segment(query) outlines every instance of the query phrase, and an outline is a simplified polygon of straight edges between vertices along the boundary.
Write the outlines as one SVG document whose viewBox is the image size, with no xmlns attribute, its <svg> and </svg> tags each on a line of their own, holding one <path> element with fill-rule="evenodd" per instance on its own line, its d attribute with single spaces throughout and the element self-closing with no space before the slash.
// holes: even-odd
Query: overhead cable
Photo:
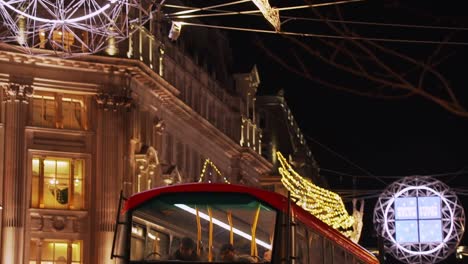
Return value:
<svg viewBox="0 0 468 264">
<path fill-rule="evenodd" d="M 206 15 L 197 15 L 179 16 L 179 14 L 189 13 L 202 11 L 206 11 L 210 10 L 215 11 L 214 8 L 230 5 L 237 4 L 240 2 L 247 2 L 242 0 L 238 1 L 209 7 L 202 8 L 192 7 L 186 7 L 191 10 L 176 12 L 167 15 L 174 18 L 186 18 L 201 17 Z M 345 0 L 341 1 L 323 3 L 294 6 L 274 8 L 275 10 L 282 11 L 302 9 L 316 7 L 344 4 L 355 2 L 360 2 L 365 0 Z M 255 10 L 226 12 L 223 10 L 217 10 L 225 13 L 218 14 L 220 15 L 229 15 L 250 14 L 261 13 L 261 10 L 257 9 Z M 183 6 L 173 5 L 165 5 L 166 7 L 179 8 L 184 8 Z M 215 16 L 217 14 L 210 14 Z"/>
<path fill-rule="evenodd" d="M 286 35 L 304 37 L 312 37 L 332 39 L 360 40 L 374 41 L 379 42 L 404 43 L 421 44 L 434 44 L 438 45 L 442 44 L 449 45 L 457 45 L 468 46 L 468 42 L 458 42 L 452 41 L 448 42 L 442 41 L 420 40 L 399 39 L 379 38 L 366 37 L 356 36 L 343 36 L 335 35 L 315 34 L 309 33 L 291 32 L 268 30 L 249 28 L 233 27 L 213 25 L 179 21 L 177 22 L 183 24 L 181 25 L 200 27 L 211 28 L 240 31 L 262 33 L 271 34 Z"/>
</svg>

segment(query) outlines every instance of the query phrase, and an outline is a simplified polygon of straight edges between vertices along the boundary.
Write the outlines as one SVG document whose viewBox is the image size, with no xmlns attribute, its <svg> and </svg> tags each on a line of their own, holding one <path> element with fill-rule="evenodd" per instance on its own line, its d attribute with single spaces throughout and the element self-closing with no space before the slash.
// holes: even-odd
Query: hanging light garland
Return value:
<svg viewBox="0 0 468 264">
<path fill-rule="evenodd" d="M 325 223 L 338 230 L 347 237 L 351 237 L 353 233 L 352 227 L 356 220 L 353 216 L 348 214 L 341 198 L 339 195 L 331 191 L 321 188 L 314 184 L 308 179 L 303 177 L 296 172 L 279 151 L 276 153 L 281 166 L 278 170 L 282 177 L 281 182 L 290 193 L 293 198 L 297 199 L 295 203 L 318 218 Z"/>
</svg>

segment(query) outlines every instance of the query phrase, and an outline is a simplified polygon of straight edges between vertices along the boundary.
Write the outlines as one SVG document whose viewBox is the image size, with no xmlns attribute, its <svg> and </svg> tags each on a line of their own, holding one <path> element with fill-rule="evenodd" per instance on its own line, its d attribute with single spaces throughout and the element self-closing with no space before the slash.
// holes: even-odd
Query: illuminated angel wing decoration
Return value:
<svg viewBox="0 0 468 264">
<path fill-rule="evenodd" d="M 360 226 L 362 227 L 362 212 L 359 214 L 355 214 L 358 218 L 348 214 L 341 198 L 339 195 L 333 192 L 322 188 L 314 184 L 308 179 L 303 177 L 297 173 L 282 155 L 279 151 L 276 153 L 281 165 L 279 171 L 282 177 L 281 182 L 290 193 L 292 197 L 296 199 L 296 204 L 300 206 L 304 209 L 335 229 L 339 230 L 343 234 L 355 242 L 359 241 L 360 230 L 354 230 L 353 227 Z M 356 221 L 360 221 L 361 225 L 356 225 Z"/>
</svg>

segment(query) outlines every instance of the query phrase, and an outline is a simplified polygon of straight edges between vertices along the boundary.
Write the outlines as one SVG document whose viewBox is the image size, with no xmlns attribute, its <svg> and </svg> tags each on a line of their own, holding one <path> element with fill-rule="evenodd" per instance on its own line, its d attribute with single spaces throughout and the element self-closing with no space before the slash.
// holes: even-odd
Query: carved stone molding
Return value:
<svg viewBox="0 0 468 264">
<path fill-rule="evenodd" d="M 96 101 L 100 107 L 107 111 L 108 110 L 116 111 L 121 110 L 129 110 L 133 105 L 133 99 L 131 96 L 132 92 L 130 86 L 132 78 L 132 73 L 128 70 L 122 71 L 116 68 L 111 68 L 109 71 L 108 81 L 107 88 L 101 90 L 96 96 Z"/>
<path fill-rule="evenodd" d="M 5 95 L 4 97 L 4 101 L 9 102 L 7 101 L 14 102 L 12 101 L 21 102 L 28 104 L 29 98 L 33 97 L 34 90 L 32 86 L 28 84 L 10 83 L 7 84 L 3 86 L 3 90 Z"/>
<path fill-rule="evenodd" d="M 96 102 L 99 104 L 97 105 L 107 111 L 108 110 L 116 111 L 121 110 L 130 110 L 133 104 L 133 100 L 130 95 L 131 93 L 130 89 L 124 89 L 123 91 L 119 93 L 107 92 L 100 92 L 100 93 L 96 95 Z"/>
<path fill-rule="evenodd" d="M 71 212 L 67 214 L 67 212 L 63 212 L 59 214 L 55 213 L 51 213 L 47 210 L 36 209 L 30 215 L 30 231 L 53 232 L 76 233 L 81 233 L 86 232 L 85 228 L 86 224 L 87 213 L 83 212 Z"/>
</svg>

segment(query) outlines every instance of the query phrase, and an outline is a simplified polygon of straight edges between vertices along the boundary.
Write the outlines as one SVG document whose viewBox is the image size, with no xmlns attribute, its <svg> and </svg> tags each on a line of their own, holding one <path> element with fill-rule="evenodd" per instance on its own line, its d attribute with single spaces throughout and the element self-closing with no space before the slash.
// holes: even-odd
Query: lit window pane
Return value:
<svg viewBox="0 0 468 264">
<path fill-rule="evenodd" d="M 75 263 L 80 263 L 81 259 L 81 243 L 79 242 L 74 242 L 72 245 L 72 262 Z"/>
<path fill-rule="evenodd" d="M 55 264 L 64 264 L 68 263 L 67 256 L 71 255 L 72 257 L 71 263 L 77 264 L 81 264 L 81 241 L 75 241 L 70 244 L 65 241 L 60 241 L 48 240 L 43 242 L 41 248 L 41 256 L 40 263 L 42 264 L 46 263 Z M 30 263 L 35 263 L 32 257 L 30 257 Z M 34 247 L 31 246 L 32 251 L 36 246 L 34 243 Z M 33 242 L 30 243 L 33 245 Z"/>
<path fill-rule="evenodd" d="M 39 207 L 39 159 L 37 158 L 33 158 L 32 163 L 32 180 L 31 185 L 32 183 L 31 205 L 33 207 Z"/>
<path fill-rule="evenodd" d="M 44 208 L 64 209 L 76 209 L 78 210 L 83 208 L 83 193 L 84 179 L 83 170 L 84 164 L 83 160 L 60 159 L 50 158 L 46 158 L 44 161 L 44 175 L 36 175 L 33 171 L 32 180 L 32 197 L 31 202 L 33 207 L 39 207 L 39 201 L 43 200 L 43 204 Z M 33 163 L 32 168 L 40 166 L 34 164 L 40 162 L 38 158 L 33 158 L 32 163 Z M 43 180 L 42 185 L 42 193 L 39 193 L 39 187 L 41 179 Z M 73 161 L 75 165 L 74 167 L 73 180 L 72 175 L 71 164 Z M 71 203 L 73 195 L 73 204 Z"/>
<path fill-rule="evenodd" d="M 79 100 L 71 98 L 63 98 L 62 106 L 64 128 L 71 129 L 81 129 L 81 118 L 82 112 L 81 114 L 82 109 L 81 104 L 82 100 Z"/>
<path fill-rule="evenodd" d="M 68 161 L 58 160 L 57 163 L 57 177 L 60 178 L 68 178 L 70 174 L 70 162 Z"/>
<path fill-rule="evenodd" d="M 395 201 L 395 218 L 396 220 L 401 219 L 416 219 L 417 217 L 417 202 L 416 197 L 410 197 L 406 198 L 396 198 Z"/>
<path fill-rule="evenodd" d="M 439 244 L 442 240 L 442 225 L 441 220 L 420 220 L 419 222 L 420 236 L 420 242 L 423 243 L 438 242 Z"/>
<path fill-rule="evenodd" d="M 41 260 L 44 261 L 48 261 L 53 260 L 54 247 L 54 243 L 44 241 L 41 247 Z M 43 263 L 45 262 L 40 262 Z"/>
<path fill-rule="evenodd" d="M 51 127 L 55 127 L 56 115 L 55 99 L 53 94 L 49 93 L 37 92 L 34 96 L 32 102 L 32 123 L 34 126 Z"/>
<path fill-rule="evenodd" d="M 54 254 L 54 260 L 55 260 L 57 264 L 66 264 L 67 256 L 67 249 L 68 245 L 65 243 L 55 243 Z"/>
<path fill-rule="evenodd" d="M 418 213 L 419 219 L 440 219 L 441 217 L 441 201 L 440 197 L 418 197 Z"/>
<path fill-rule="evenodd" d="M 418 225 L 417 220 L 406 220 L 404 221 L 396 221 L 395 225 L 396 227 L 396 241 L 399 243 L 417 243 L 419 242 L 418 235 Z"/>
</svg>

